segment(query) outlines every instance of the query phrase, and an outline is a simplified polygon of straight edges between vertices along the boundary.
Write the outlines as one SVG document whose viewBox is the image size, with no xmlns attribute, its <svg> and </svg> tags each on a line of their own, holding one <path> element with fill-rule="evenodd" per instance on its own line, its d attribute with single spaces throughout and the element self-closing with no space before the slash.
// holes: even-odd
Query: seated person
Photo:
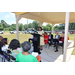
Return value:
<svg viewBox="0 0 75 75">
<path fill-rule="evenodd" d="M 59 39 L 59 42 L 56 43 L 56 51 L 54 52 L 58 52 L 58 47 L 59 45 L 62 46 L 63 49 L 64 43 L 64 31 L 63 33 Z M 68 39 L 69 41 L 69 36 Z"/>
<path fill-rule="evenodd" d="M 22 48 L 20 48 L 20 43 L 17 39 L 13 39 L 13 41 L 12 39 L 9 45 L 9 48 L 11 52 L 11 54 L 9 55 L 11 55 L 16 58 L 16 57 L 19 52 L 22 52 Z"/>
<path fill-rule="evenodd" d="M 34 36 L 31 37 L 33 38 L 29 38 L 29 43 L 31 39 L 32 43 L 33 43 L 33 40 Z M 35 30 L 34 33 L 35 35 Z"/>
<path fill-rule="evenodd" d="M 53 41 L 53 33 L 52 35 L 50 31 L 49 38 L 49 45 L 51 45 Z"/>
<path fill-rule="evenodd" d="M 49 37 L 45 31 L 44 36 L 44 43 L 47 44 L 48 42 Z"/>
<path fill-rule="evenodd" d="M 22 43 L 22 46 L 23 52 L 21 52 L 17 55 L 16 60 L 16 62 L 38 62 L 37 58 L 27 52 L 30 50 L 31 46 L 32 45 L 28 42 L 26 41 Z"/>
<path fill-rule="evenodd" d="M 33 44 L 33 40 L 34 36 L 31 37 L 33 38 L 29 38 L 29 43 L 30 41 L 31 40 Z"/>
<path fill-rule="evenodd" d="M 58 52 L 58 47 L 59 45 L 63 47 L 64 43 L 64 35 L 63 33 L 59 39 L 61 41 L 57 42 L 56 43 L 56 51 L 54 52 Z"/>
<path fill-rule="evenodd" d="M 69 41 L 69 36 L 68 39 Z"/>
<path fill-rule="evenodd" d="M 59 41 L 60 36 L 58 32 L 56 33 L 57 35 L 55 35 L 55 39 L 52 40 L 55 42 L 54 47 L 56 46 L 56 42 L 58 42 L 56 40 L 58 40 Z M 55 39 L 57 39 L 55 40 Z M 54 40 L 55 40 L 55 41 Z"/>
<path fill-rule="evenodd" d="M 3 52 L 1 48 L 1 45 L 3 37 L 1 35 L 0 38 L 0 54 L 4 55 L 3 54 Z"/>
<path fill-rule="evenodd" d="M 55 39 L 58 39 L 59 41 L 60 36 L 58 32 L 56 34 L 58 35 L 55 35 Z"/>
<path fill-rule="evenodd" d="M 8 46 L 9 40 L 7 38 L 3 38 L 2 40 L 1 47 L 2 51 L 7 52 L 7 51 L 9 48 L 8 49 L 9 44 Z"/>
</svg>

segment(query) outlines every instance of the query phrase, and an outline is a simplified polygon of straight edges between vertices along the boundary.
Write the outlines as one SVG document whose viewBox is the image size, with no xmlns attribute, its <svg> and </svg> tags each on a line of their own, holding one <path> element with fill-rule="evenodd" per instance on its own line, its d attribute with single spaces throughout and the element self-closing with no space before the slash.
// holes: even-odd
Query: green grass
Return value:
<svg viewBox="0 0 75 75">
<path fill-rule="evenodd" d="M 10 42 L 12 39 L 16 39 L 16 34 L 10 34 L 10 32 L 9 31 L 5 31 L 5 33 L 4 34 L 0 34 L 1 35 L 4 37 L 8 38 Z M 30 34 L 19 34 L 19 38 L 21 43 L 24 41 L 25 41 L 29 40 L 27 39 L 33 36 Z M 75 35 L 71 34 L 67 35 L 69 36 L 69 40 L 74 40 L 74 37 Z M 54 38 L 56 34 L 53 34 L 53 36 Z M 60 33 L 60 35 L 61 35 L 61 34 Z"/>
<path fill-rule="evenodd" d="M 72 53 L 72 55 L 75 55 L 75 47 Z"/>
<path fill-rule="evenodd" d="M 9 42 L 9 44 L 12 39 L 17 39 L 16 36 L 16 34 L 10 34 L 10 32 L 9 31 L 5 31 L 5 33 L 4 34 L 0 34 L 2 36 L 5 38 L 8 38 Z M 23 43 L 25 41 L 29 41 L 27 40 L 33 36 L 30 34 L 19 34 L 19 39 L 20 43 Z M 75 35 L 71 34 L 67 35 L 69 36 L 69 40 L 74 40 L 74 37 Z M 72 53 L 72 55 L 75 55 L 75 47 Z M 53 34 L 53 36 L 54 38 L 56 34 Z M 61 34 L 60 33 L 60 35 L 61 35 Z"/>
<path fill-rule="evenodd" d="M 20 43 L 23 43 L 25 41 L 29 41 L 27 40 L 33 36 L 30 34 L 19 34 L 19 39 Z M 5 34 L 0 34 L 2 36 L 4 37 L 2 38 L 8 38 L 10 44 L 10 42 L 13 38 L 14 39 L 18 39 L 16 37 L 18 36 L 16 34 L 4 33 Z"/>
</svg>

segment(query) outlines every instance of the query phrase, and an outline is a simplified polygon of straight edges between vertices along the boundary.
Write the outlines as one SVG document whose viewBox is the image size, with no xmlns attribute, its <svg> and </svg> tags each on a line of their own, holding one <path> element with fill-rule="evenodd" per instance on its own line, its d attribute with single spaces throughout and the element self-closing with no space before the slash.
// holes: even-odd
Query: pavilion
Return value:
<svg viewBox="0 0 75 75">
<path fill-rule="evenodd" d="M 69 23 L 75 22 L 75 13 L 73 12 L 12 12 L 15 13 L 16 18 L 16 22 L 17 36 L 18 41 L 19 39 L 19 35 L 18 26 L 18 22 L 21 18 L 25 18 L 39 21 L 41 25 L 42 28 L 43 21 L 44 22 L 52 24 L 52 34 L 53 32 L 53 26 L 56 24 L 65 23 L 65 33 L 64 46 L 64 51 L 63 58 L 63 62 L 66 62 L 67 46 L 67 42 L 68 32 Z M 74 39 L 74 48 L 75 46 L 75 37 Z"/>
</svg>

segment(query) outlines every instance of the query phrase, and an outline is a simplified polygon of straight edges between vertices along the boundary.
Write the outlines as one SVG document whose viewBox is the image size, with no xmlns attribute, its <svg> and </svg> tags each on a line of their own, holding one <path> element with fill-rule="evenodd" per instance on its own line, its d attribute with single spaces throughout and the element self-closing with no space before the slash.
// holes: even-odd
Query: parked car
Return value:
<svg viewBox="0 0 75 75">
<path fill-rule="evenodd" d="M 28 31 L 29 34 L 33 33 L 33 31 Z"/>
<path fill-rule="evenodd" d="M 70 34 L 75 34 L 75 31 L 70 31 Z"/>
<path fill-rule="evenodd" d="M 17 32 L 15 29 L 14 31 L 10 31 L 11 35 L 12 34 L 18 33 Z M 20 31 L 19 32 L 20 34 Z"/>
<path fill-rule="evenodd" d="M 28 34 L 30 32 L 26 31 L 22 31 L 22 34 Z"/>
<path fill-rule="evenodd" d="M 22 31 L 22 34 L 30 34 L 36 32 L 34 33 L 38 33 L 39 32 L 35 30 L 33 31 Z"/>
<path fill-rule="evenodd" d="M 59 34 L 62 34 L 64 32 L 59 32 Z"/>
<path fill-rule="evenodd" d="M 4 34 L 4 31 L 0 31 L 0 34 Z"/>
</svg>

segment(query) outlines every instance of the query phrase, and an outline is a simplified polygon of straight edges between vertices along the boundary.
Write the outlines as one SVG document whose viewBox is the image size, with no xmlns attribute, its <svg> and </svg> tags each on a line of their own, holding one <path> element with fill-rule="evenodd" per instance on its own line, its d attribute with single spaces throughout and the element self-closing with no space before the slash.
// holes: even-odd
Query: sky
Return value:
<svg viewBox="0 0 75 75">
<path fill-rule="evenodd" d="M 8 24 L 11 25 L 12 24 L 16 24 L 16 21 L 15 14 L 10 12 L 0 12 L 0 21 L 3 20 Z M 25 18 L 21 18 L 19 21 L 19 23 L 26 24 L 27 24 L 27 19 Z M 35 20 L 28 19 L 28 24 L 33 22 Z M 48 24 L 44 22 L 42 25 L 45 26 Z M 58 25 L 58 24 L 57 23 L 57 25 Z"/>
</svg>

